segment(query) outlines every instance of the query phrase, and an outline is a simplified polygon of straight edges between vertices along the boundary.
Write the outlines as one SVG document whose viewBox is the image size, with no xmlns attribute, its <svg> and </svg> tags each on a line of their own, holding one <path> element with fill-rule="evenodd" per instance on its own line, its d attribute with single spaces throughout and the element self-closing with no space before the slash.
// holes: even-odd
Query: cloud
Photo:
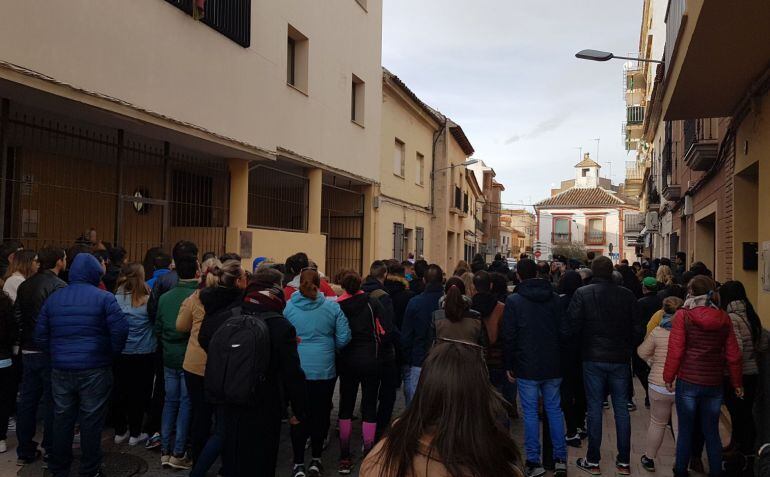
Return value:
<svg viewBox="0 0 770 477">
<path fill-rule="evenodd" d="M 530 132 L 523 134 L 516 134 L 507 138 L 504 142 L 505 145 L 509 145 L 524 139 L 532 139 L 557 129 L 567 120 L 571 113 L 568 110 L 567 112 L 563 112 L 556 116 L 544 120 L 536 124 L 534 128 Z"/>
</svg>

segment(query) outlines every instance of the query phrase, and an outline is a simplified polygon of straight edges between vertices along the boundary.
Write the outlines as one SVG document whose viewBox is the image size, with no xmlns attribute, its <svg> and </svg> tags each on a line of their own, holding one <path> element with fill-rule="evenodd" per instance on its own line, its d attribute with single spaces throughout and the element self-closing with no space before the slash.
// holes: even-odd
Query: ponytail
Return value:
<svg viewBox="0 0 770 477">
<path fill-rule="evenodd" d="M 464 316 L 465 312 L 468 307 L 464 296 L 465 290 L 465 286 L 462 280 L 457 277 L 452 277 L 447 281 L 446 288 L 446 294 L 444 298 L 444 309 L 447 320 L 448 319 L 452 322 L 460 322 Z"/>
</svg>

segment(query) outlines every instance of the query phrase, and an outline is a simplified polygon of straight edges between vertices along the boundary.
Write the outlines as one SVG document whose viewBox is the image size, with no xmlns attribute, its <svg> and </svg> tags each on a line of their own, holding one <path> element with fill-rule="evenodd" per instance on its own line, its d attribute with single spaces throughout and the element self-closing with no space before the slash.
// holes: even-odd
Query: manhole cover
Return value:
<svg viewBox="0 0 770 477">
<path fill-rule="evenodd" d="M 105 452 L 103 461 L 104 473 L 111 477 L 128 477 L 137 476 L 146 473 L 148 469 L 148 463 L 142 458 L 131 454 L 115 452 Z M 38 460 L 35 464 L 24 466 L 18 474 L 19 477 L 38 477 L 42 476 L 47 477 L 51 476 L 51 473 L 42 469 L 42 462 Z M 80 456 L 75 454 L 70 473 L 76 476 L 80 463 Z"/>
</svg>

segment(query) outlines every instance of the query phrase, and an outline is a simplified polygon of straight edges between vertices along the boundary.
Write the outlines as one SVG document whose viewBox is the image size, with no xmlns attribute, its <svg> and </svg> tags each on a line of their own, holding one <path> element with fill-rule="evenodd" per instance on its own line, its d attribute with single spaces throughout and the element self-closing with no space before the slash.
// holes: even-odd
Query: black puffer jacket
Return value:
<svg viewBox="0 0 770 477">
<path fill-rule="evenodd" d="M 14 314 L 20 335 L 20 341 L 21 349 L 29 351 L 39 351 L 34 339 L 35 329 L 40 311 L 46 299 L 54 292 L 68 285 L 50 270 L 42 270 L 23 282 L 18 288 Z"/>
<path fill-rule="evenodd" d="M 573 296 L 568 311 L 568 317 L 570 324 L 570 334 L 580 340 L 583 360 L 588 361 L 616 363 L 629 363 L 633 352 L 644 337 L 640 307 L 633 292 L 624 287 L 616 285 L 610 280 L 594 277 L 592 284 L 578 289 Z"/>
<path fill-rule="evenodd" d="M 385 281 L 384 288 L 391 300 L 394 314 L 393 321 L 396 327 L 400 329 L 402 325 L 404 313 L 409 301 L 416 294 L 409 289 L 409 284 L 404 277 L 396 276 L 388 276 Z"/>
<path fill-rule="evenodd" d="M 387 315 L 380 301 L 370 297 L 368 293 L 362 293 L 338 302 L 340 307 L 347 318 L 351 332 L 351 341 L 341 352 L 339 365 L 341 374 L 348 372 L 353 372 L 357 374 L 376 374 L 379 365 L 392 362 L 395 358 L 392 331 L 392 323 L 387 319 Z"/>
<path fill-rule="evenodd" d="M 205 315 L 200 328 L 198 336 L 199 343 L 203 349 L 207 351 L 210 341 L 214 334 L 224 322 L 233 316 L 231 310 L 232 308 L 242 306 L 242 301 L 243 291 L 237 288 L 219 287 L 205 288 L 200 291 L 200 299 L 205 311 Z"/>
<path fill-rule="evenodd" d="M 17 339 L 17 329 L 13 314 L 13 303 L 8 295 L 4 292 L 0 290 L 0 360 L 11 359 L 13 354 L 13 347 L 16 343 Z"/>
<path fill-rule="evenodd" d="M 642 298 L 641 297 L 638 301 L 640 308 L 641 317 L 643 326 L 646 328 L 647 324 L 655 313 L 662 308 L 662 299 L 658 296 L 657 292 L 646 293 Z"/>
</svg>

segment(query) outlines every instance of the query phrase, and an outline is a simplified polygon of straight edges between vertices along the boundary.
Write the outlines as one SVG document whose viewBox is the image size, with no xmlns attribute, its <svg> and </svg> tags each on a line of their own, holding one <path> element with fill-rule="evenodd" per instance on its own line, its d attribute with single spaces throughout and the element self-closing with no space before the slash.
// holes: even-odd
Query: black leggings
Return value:
<svg viewBox="0 0 770 477">
<path fill-rule="evenodd" d="M 732 385 L 727 381 L 725 385 L 724 394 L 724 401 L 730 413 L 732 422 L 732 433 L 731 437 L 732 443 L 739 451 L 745 455 L 750 455 L 755 453 L 756 449 L 755 443 L 756 433 L 756 426 L 752 412 L 758 388 L 759 380 L 759 375 L 743 375 L 744 398 L 740 399 L 736 397 Z"/>
<path fill-rule="evenodd" d="M 123 435 L 128 430 L 132 438 L 140 435 L 144 414 L 148 409 L 152 394 L 155 354 L 122 354 L 117 358 L 115 366 L 115 394 L 113 416 L 116 435 Z"/>
<path fill-rule="evenodd" d="M 357 398 L 359 385 L 361 386 L 362 392 L 361 409 L 363 422 L 377 423 L 377 405 L 379 385 L 379 377 L 375 374 L 362 375 L 357 373 L 350 372 L 340 375 L 340 390 L 339 413 L 339 419 L 351 419 L 352 417 Z"/>
<path fill-rule="evenodd" d="M 14 365 L 0 369 L 0 440 L 5 440 L 7 436 L 9 417 L 13 413 L 18 386 L 18 378 L 16 366 Z"/>
<path fill-rule="evenodd" d="M 185 371 L 185 381 L 192 408 L 190 431 L 191 452 L 193 461 L 196 463 L 211 434 L 212 423 L 214 412 L 214 406 L 205 400 L 204 377 L 196 374 Z"/>
<path fill-rule="evenodd" d="M 308 415 L 297 425 L 291 427 L 291 437 L 295 464 L 304 464 L 305 446 L 308 436 L 311 440 L 312 457 L 320 459 L 322 455 L 324 441 L 327 436 L 330 423 L 330 415 L 332 408 L 332 401 L 336 382 L 336 378 L 328 380 L 306 380 L 306 387 L 308 399 Z"/>
</svg>

